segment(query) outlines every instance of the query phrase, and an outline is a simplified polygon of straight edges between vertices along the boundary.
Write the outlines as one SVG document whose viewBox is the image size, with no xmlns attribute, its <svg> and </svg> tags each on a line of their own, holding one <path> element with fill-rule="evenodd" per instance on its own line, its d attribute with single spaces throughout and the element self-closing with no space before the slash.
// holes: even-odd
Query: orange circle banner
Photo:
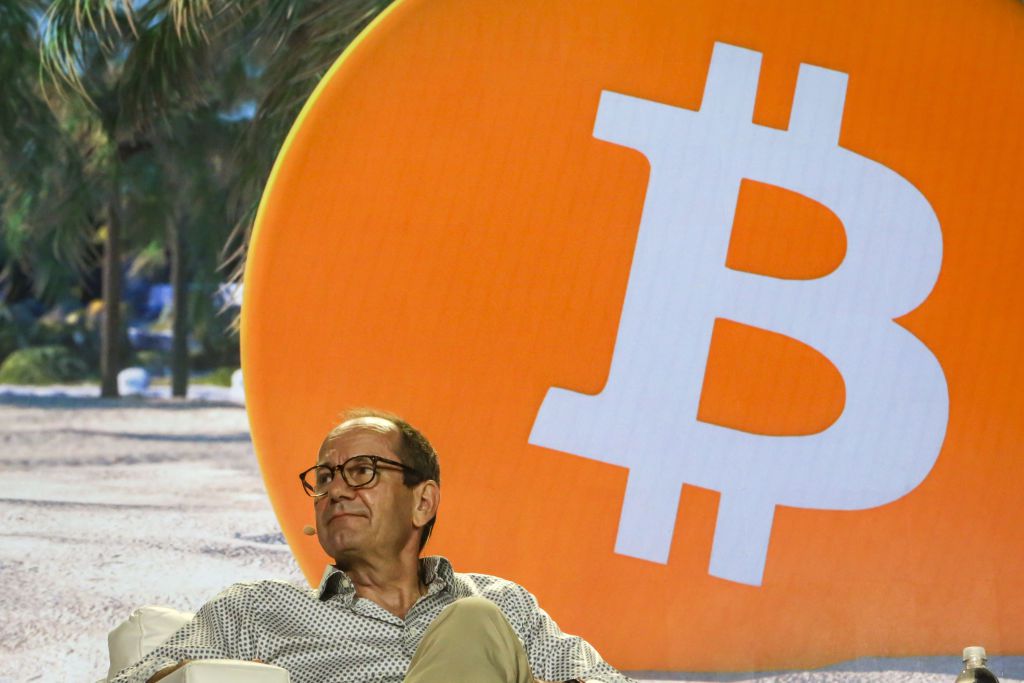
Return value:
<svg viewBox="0 0 1024 683">
<path fill-rule="evenodd" d="M 498 574 L 527 586 L 565 630 L 582 634 L 620 669 L 731 670 L 810 667 L 861 656 L 947 655 L 976 642 L 999 654 L 1024 654 L 1024 443 L 1022 273 L 1024 250 L 1024 6 L 1012 0 L 963 3 L 745 2 L 726 0 L 515 0 L 401 0 L 348 49 L 310 99 L 281 153 L 260 209 L 247 267 L 242 331 L 244 369 L 254 445 L 282 528 L 307 577 L 315 583 L 328 559 L 302 529 L 314 516 L 295 475 L 314 461 L 320 440 L 347 406 L 370 405 L 398 412 L 426 432 L 441 454 L 443 503 L 429 551 L 449 557 L 457 570 Z"/>
</svg>

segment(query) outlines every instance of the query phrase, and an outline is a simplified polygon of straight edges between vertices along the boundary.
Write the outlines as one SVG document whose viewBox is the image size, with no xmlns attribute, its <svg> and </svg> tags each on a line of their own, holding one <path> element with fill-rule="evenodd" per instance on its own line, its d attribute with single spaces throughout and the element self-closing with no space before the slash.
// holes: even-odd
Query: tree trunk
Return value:
<svg viewBox="0 0 1024 683">
<path fill-rule="evenodd" d="M 121 320 L 120 309 L 122 294 L 120 189 L 118 176 L 115 172 L 107 209 L 106 237 L 104 241 L 103 271 L 102 275 L 103 297 L 103 324 L 101 330 L 100 368 L 101 378 L 101 397 L 119 397 L 117 381 L 121 358 Z"/>
<path fill-rule="evenodd" d="M 170 248 L 171 272 L 171 281 L 173 292 L 173 316 L 171 362 L 172 386 L 172 396 L 182 398 L 186 397 L 189 379 L 188 332 L 188 286 L 186 245 L 183 237 L 184 233 L 178 221 L 173 218 L 168 221 L 168 244 Z"/>
</svg>

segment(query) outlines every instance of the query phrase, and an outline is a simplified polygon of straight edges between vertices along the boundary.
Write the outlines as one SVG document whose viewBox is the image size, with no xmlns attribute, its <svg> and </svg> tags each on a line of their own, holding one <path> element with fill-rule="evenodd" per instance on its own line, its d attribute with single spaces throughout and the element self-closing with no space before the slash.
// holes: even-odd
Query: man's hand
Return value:
<svg viewBox="0 0 1024 683">
<path fill-rule="evenodd" d="M 147 683 L 156 683 L 156 682 L 172 673 L 191 661 L 192 660 L 183 660 L 177 664 L 163 669 L 154 674 L 147 681 Z"/>
</svg>

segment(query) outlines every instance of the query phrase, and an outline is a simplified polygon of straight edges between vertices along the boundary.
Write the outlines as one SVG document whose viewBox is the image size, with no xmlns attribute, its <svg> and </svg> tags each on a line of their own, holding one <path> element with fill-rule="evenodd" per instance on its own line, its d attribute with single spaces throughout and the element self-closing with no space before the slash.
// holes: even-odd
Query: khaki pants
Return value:
<svg viewBox="0 0 1024 683">
<path fill-rule="evenodd" d="M 517 636 L 497 606 L 484 598 L 471 597 L 458 600 L 444 609 L 434 621 L 423 637 L 406 674 L 404 683 L 447 683 L 462 681 L 476 683 L 534 683 L 525 652 Z"/>
</svg>

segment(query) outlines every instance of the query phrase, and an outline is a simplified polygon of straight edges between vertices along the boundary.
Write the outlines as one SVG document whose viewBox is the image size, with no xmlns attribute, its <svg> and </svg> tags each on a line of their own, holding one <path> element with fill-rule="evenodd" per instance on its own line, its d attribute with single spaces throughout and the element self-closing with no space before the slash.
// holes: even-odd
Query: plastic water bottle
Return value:
<svg viewBox="0 0 1024 683">
<path fill-rule="evenodd" d="M 998 683 L 996 676 L 986 667 L 987 657 L 985 648 L 977 646 L 968 647 L 963 650 L 963 657 L 964 667 L 962 671 L 956 679 L 955 683 Z"/>
</svg>

